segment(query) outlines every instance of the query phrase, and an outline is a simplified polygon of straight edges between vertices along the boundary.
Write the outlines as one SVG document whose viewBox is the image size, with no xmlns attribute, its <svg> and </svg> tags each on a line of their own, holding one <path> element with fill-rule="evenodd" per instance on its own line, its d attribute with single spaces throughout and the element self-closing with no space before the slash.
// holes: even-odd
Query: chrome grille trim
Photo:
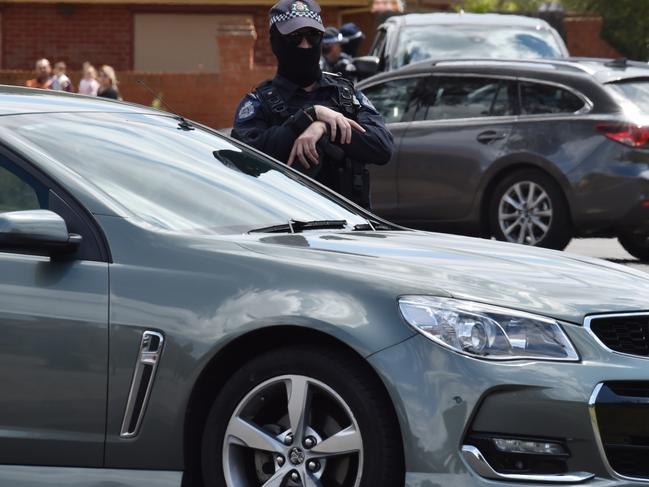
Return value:
<svg viewBox="0 0 649 487">
<path fill-rule="evenodd" d="M 627 313 L 616 313 L 604 314 L 590 315 L 585 318 L 583 326 L 587 331 L 601 347 L 610 352 L 624 356 L 645 359 L 649 359 L 649 356 L 636 355 L 623 352 L 619 352 L 608 347 L 596 334 L 591 328 L 592 321 L 605 318 L 612 318 L 635 317 L 640 316 L 645 317 L 649 317 L 649 312 L 629 312 Z"/>
<path fill-rule="evenodd" d="M 603 441 L 601 437 L 597 418 L 595 408 L 597 398 L 604 384 L 603 382 L 597 384 L 592 393 L 589 399 L 588 405 L 588 409 L 594 433 L 596 444 L 602 461 L 607 471 L 613 478 L 623 480 L 646 483 L 649 483 L 649 478 L 641 478 L 631 477 L 620 474 L 613 469 L 608 460 Z"/>
</svg>

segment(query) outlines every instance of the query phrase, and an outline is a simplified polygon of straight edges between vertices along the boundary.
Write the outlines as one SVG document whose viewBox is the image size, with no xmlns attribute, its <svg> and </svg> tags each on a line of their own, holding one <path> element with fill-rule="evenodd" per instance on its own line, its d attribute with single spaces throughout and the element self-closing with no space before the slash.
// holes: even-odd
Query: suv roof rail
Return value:
<svg viewBox="0 0 649 487">
<path fill-rule="evenodd" d="M 595 70 L 568 60 L 558 59 L 506 59 L 484 58 L 468 58 L 464 59 L 438 59 L 431 62 L 432 66 L 437 66 L 445 64 L 460 64 L 483 63 L 488 63 L 498 65 L 504 65 L 508 64 L 519 65 L 531 65 L 535 67 L 553 68 L 564 68 L 568 70 L 593 74 Z"/>
</svg>

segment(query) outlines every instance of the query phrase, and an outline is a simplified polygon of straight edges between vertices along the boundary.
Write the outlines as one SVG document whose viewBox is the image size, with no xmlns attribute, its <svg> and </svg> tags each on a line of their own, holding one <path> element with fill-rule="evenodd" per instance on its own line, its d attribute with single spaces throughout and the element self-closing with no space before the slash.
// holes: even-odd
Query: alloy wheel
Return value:
<svg viewBox="0 0 649 487">
<path fill-rule="evenodd" d="M 498 224 L 507 241 L 515 243 L 530 245 L 536 245 L 546 237 L 552 224 L 553 216 L 552 202 L 545 189 L 533 181 L 519 181 L 514 184 L 505 192 L 500 200 L 498 208 Z"/>
<path fill-rule="evenodd" d="M 363 442 L 358 424 L 346 402 L 330 387 L 318 380 L 300 375 L 286 375 L 267 380 L 250 391 L 239 403 L 230 419 L 225 432 L 223 448 L 223 470 L 228 487 L 325 487 L 330 484 L 345 487 L 358 487 L 361 480 L 363 457 Z"/>
</svg>

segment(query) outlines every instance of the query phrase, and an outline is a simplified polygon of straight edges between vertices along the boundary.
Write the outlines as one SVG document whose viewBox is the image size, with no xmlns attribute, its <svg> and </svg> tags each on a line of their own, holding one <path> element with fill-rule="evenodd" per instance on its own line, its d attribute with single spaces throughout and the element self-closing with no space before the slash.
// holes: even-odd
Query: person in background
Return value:
<svg viewBox="0 0 649 487">
<path fill-rule="evenodd" d="M 52 71 L 50 63 L 47 59 L 43 58 L 36 61 L 35 66 L 35 78 L 26 81 L 26 87 L 45 89 L 50 89 L 53 81 L 52 74 L 51 76 Z"/>
<path fill-rule="evenodd" d="M 364 33 L 360 29 L 356 24 L 349 22 L 351 23 L 346 23 L 341 26 L 340 31 L 343 37 L 342 51 L 353 58 L 358 56 L 359 49 L 365 37 Z"/>
<path fill-rule="evenodd" d="M 118 100 L 121 99 L 119 95 L 117 78 L 116 77 L 115 71 L 111 66 L 103 65 L 100 70 L 98 78 L 99 84 L 99 88 L 96 96 Z"/>
<path fill-rule="evenodd" d="M 80 82 L 78 89 L 78 93 L 91 96 L 96 96 L 99 88 L 99 83 L 97 80 L 97 73 L 94 67 L 90 63 L 86 61 L 83 65 L 83 77 Z"/>
<path fill-rule="evenodd" d="M 51 89 L 59 91 L 73 92 L 71 79 L 66 75 L 66 65 L 64 61 L 60 61 L 54 64 L 54 74 L 52 82 Z"/>
<path fill-rule="evenodd" d="M 321 61 L 322 70 L 331 73 L 338 73 L 349 80 L 354 81 L 356 76 L 356 68 L 353 63 L 350 56 L 342 52 L 343 37 L 339 30 L 334 27 L 328 27 L 324 33 L 322 43 L 322 51 L 323 57 Z"/>
</svg>

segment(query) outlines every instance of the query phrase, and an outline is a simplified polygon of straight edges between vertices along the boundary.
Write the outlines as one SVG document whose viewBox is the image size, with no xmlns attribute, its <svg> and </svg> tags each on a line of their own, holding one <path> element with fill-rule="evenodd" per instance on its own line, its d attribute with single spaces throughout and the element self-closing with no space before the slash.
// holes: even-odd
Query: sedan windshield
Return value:
<svg viewBox="0 0 649 487">
<path fill-rule="evenodd" d="M 456 25 L 452 26 L 435 25 L 405 27 L 400 36 L 399 43 L 393 65 L 394 69 L 423 60 L 430 59 L 493 58 L 512 59 L 549 58 L 565 57 L 563 51 L 551 31 L 543 29 L 497 26 Z"/>
<path fill-rule="evenodd" d="M 209 131 L 199 128 L 187 130 L 174 117 L 148 114 L 63 113 L 59 114 L 22 115 L 3 118 L 2 124 L 25 141 L 71 169 L 108 196 L 128 213 L 147 224 L 166 231 L 211 234 L 233 234 L 294 221 L 342 221 L 351 228 L 368 223 L 362 214 L 329 193 L 284 166 Z"/>
</svg>

